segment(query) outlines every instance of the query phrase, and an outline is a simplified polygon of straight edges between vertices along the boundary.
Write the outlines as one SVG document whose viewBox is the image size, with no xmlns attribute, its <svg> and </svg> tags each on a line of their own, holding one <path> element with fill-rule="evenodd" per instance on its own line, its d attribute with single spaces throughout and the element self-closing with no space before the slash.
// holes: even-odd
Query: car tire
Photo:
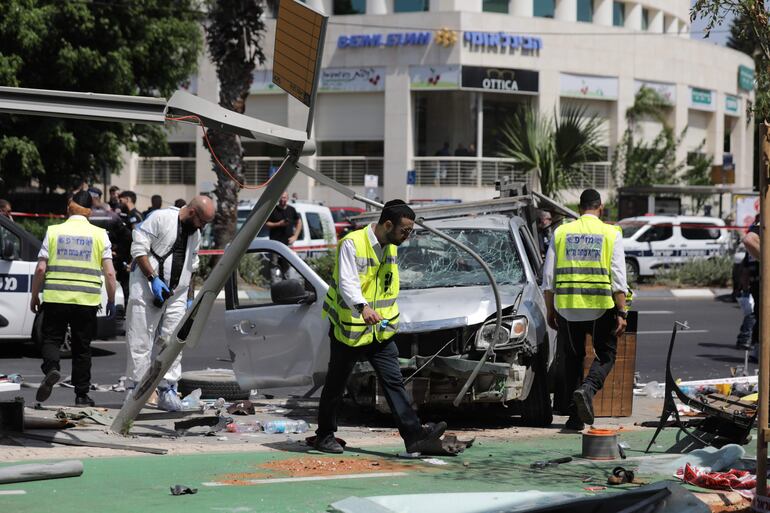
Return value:
<svg viewBox="0 0 770 513">
<path fill-rule="evenodd" d="M 216 399 L 221 397 L 228 401 L 233 401 L 247 399 L 249 398 L 249 390 L 242 390 L 235 378 L 233 371 L 228 369 L 209 369 L 207 370 L 188 371 L 183 372 L 178 383 L 178 390 L 184 397 L 199 387 L 201 390 L 201 398 L 206 399 Z"/>
<path fill-rule="evenodd" d="M 637 283 L 639 280 L 639 265 L 637 261 L 633 259 L 625 259 L 626 266 L 627 282 L 630 283 Z"/>
<path fill-rule="evenodd" d="M 33 322 L 33 325 L 31 337 L 33 343 L 39 352 L 41 351 L 43 339 L 42 327 L 43 321 L 43 311 L 37 313 Z M 72 358 L 71 345 L 71 329 L 68 325 L 63 343 L 60 347 L 60 358 Z"/>
<path fill-rule="evenodd" d="M 549 427 L 553 421 L 553 415 L 551 399 L 548 386 L 547 365 L 547 356 L 544 354 L 539 354 L 536 358 L 535 376 L 528 395 L 521 405 L 521 414 L 523 423 L 528 426 L 535 427 Z M 546 342 L 541 348 L 548 347 Z"/>
</svg>

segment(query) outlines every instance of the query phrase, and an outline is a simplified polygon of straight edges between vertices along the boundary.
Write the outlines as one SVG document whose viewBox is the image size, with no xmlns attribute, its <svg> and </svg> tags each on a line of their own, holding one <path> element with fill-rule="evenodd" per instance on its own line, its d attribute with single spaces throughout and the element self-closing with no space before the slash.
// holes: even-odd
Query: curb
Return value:
<svg viewBox="0 0 770 513">
<path fill-rule="evenodd" d="M 678 298 L 701 299 L 712 299 L 718 296 L 731 294 L 733 290 L 718 288 L 685 288 L 681 289 L 658 289 L 638 290 L 634 291 L 635 298 Z"/>
</svg>

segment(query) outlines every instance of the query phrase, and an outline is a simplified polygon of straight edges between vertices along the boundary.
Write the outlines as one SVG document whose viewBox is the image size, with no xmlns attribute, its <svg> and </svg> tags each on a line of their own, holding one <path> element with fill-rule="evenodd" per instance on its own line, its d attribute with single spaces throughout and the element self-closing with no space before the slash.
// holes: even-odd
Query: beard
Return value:
<svg viewBox="0 0 770 513">
<path fill-rule="evenodd" d="M 399 246 L 405 241 L 401 239 L 398 236 L 396 228 L 392 228 L 391 231 L 387 232 L 386 235 L 386 239 L 388 243 L 388 244 L 392 244 L 398 247 Z"/>
<path fill-rule="evenodd" d="M 193 234 L 197 231 L 197 228 L 192 221 L 188 219 L 181 222 L 182 227 L 182 231 L 184 235 L 189 236 Z"/>
</svg>

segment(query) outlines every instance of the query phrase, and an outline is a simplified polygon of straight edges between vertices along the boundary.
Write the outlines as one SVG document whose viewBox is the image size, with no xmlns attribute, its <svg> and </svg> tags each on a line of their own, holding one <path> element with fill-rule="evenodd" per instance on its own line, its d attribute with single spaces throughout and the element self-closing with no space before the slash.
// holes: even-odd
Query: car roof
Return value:
<svg viewBox="0 0 770 513">
<path fill-rule="evenodd" d="M 343 210 L 359 212 L 365 212 L 365 209 L 360 207 L 346 206 L 330 206 L 332 207 L 327 207 L 332 211 L 338 211 Z"/>
<path fill-rule="evenodd" d="M 671 215 L 655 215 L 653 216 L 641 216 L 626 218 L 619 221 L 619 223 L 641 223 L 645 224 L 652 223 L 663 223 L 667 222 L 672 223 L 700 223 L 716 225 L 723 225 L 725 224 L 724 220 L 715 217 L 701 216 Z"/>
<path fill-rule="evenodd" d="M 508 229 L 511 218 L 504 215 L 495 214 L 476 217 L 470 216 L 466 216 L 436 220 L 425 221 L 427 225 L 433 228 L 441 229 L 446 228 L 466 228 L 489 229 Z"/>
<path fill-rule="evenodd" d="M 294 207 L 297 212 L 330 212 L 330 208 L 323 205 L 319 205 L 314 203 L 300 202 L 289 202 L 290 206 Z M 238 211 L 250 211 L 254 206 L 256 202 L 246 202 L 238 204 Z"/>
</svg>

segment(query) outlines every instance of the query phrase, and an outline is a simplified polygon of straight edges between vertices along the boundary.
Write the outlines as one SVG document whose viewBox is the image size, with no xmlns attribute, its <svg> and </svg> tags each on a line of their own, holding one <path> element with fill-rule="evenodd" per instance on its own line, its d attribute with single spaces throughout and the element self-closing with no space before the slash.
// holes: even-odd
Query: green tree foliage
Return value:
<svg viewBox="0 0 770 513">
<path fill-rule="evenodd" d="M 602 156 L 599 146 L 601 135 L 601 122 L 596 115 L 588 115 L 585 106 L 568 106 L 563 108 L 560 116 L 541 115 L 530 106 L 518 111 L 515 116 L 504 125 L 501 131 L 502 138 L 499 156 L 515 159 L 537 175 L 542 194 L 553 197 L 558 197 L 558 192 L 568 187 L 569 181 L 582 173 L 581 164 L 594 161 Z"/>
<path fill-rule="evenodd" d="M 264 29 L 262 3 L 252 0 L 209 0 L 209 17 L 206 27 L 206 39 L 210 55 L 216 67 L 219 84 L 219 103 L 222 107 L 243 114 L 252 81 L 252 76 L 257 63 L 263 63 L 265 58 L 261 45 Z M 216 247 L 223 248 L 235 234 L 239 185 L 214 162 L 212 157 L 213 169 L 217 176 L 217 183 L 214 191 L 217 198 L 217 209 L 213 230 Z M 239 136 L 230 132 L 209 130 L 208 135 L 214 152 L 238 182 L 243 183 L 243 151 Z"/>
<path fill-rule="evenodd" d="M 131 95 L 168 96 L 194 72 L 202 43 L 196 0 L 131 0 L 93 2 L 50 0 L 1 0 L 0 5 L 0 85 L 9 86 Z M 163 147 L 165 138 L 160 127 L 43 117 L 0 115 L 0 188 L 5 189 L 26 184 L 34 177 L 45 188 L 68 187 L 77 179 L 91 180 L 107 172 L 119 172 L 121 165 L 121 148 L 137 151 Z"/>
<path fill-rule="evenodd" d="M 768 11 L 763 0 L 696 0 L 691 10 L 691 21 L 701 18 L 707 21 L 706 32 L 707 37 L 714 28 L 722 25 L 727 15 L 731 13 L 736 21 L 731 28 L 731 41 L 742 51 L 750 50 L 755 62 L 755 102 L 753 108 L 754 115 L 757 119 L 766 120 L 770 119 L 770 27 L 768 23 Z"/>
</svg>

